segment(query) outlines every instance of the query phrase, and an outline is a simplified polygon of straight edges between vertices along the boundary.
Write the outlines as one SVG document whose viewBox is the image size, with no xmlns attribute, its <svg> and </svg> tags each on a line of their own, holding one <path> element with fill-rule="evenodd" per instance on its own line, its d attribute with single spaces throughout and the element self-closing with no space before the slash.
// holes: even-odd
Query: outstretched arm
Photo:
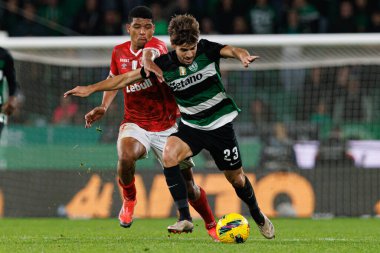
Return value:
<svg viewBox="0 0 380 253">
<path fill-rule="evenodd" d="M 125 87 L 130 84 L 143 80 L 143 78 L 140 73 L 141 69 L 137 69 L 126 73 L 102 81 L 97 83 L 86 86 L 76 86 L 75 88 L 65 92 L 64 97 L 70 96 L 70 95 L 82 97 L 86 97 L 97 91 L 107 91 L 120 89 Z"/>
<path fill-rule="evenodd" d="M 229 58 L 235 58 L 239 60 L 240 60 L 244 67 L 248 67 L 249 64 L 256 60 L 260 56 L 256 56 L 250 55 L 250 54 L 246 49 L 240 48 L 235 47 L 227 45 L 221 49 L 220 54 L 222 57 Z"/>
</svg>

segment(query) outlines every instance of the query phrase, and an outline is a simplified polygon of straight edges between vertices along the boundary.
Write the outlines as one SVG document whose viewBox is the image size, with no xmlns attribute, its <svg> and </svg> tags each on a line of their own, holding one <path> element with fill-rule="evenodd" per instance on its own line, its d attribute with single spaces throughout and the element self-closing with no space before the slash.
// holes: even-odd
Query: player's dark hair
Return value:
<svg viewBox="0 0 380 253">
<path fill-rule="evenodd" d="M 196 44 L 198 41 L 200 33 L 198 21 L 191 15 L 187 14 L 182 15 L 177 15 L 172 18 L 169 24 L 168 29 L 168 33 L 170 37 L 170 40 L 173 45 Z"/>
<path fill-rule="evenodd" d="M 132 23 L 134 17 L 135 18 L 152 19 L 153 22 L 153 15 L 151 9 L 145 6 L 136 6 L 129 12 L 128 17 L 128 23 Z"/>
</svg>

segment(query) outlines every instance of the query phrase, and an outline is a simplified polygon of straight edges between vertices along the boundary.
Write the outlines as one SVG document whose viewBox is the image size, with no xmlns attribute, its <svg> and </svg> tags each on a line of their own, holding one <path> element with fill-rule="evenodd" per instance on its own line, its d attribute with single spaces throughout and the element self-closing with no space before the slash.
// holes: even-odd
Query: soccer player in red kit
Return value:
<svg viewBox="0 0 380 253">
<path fill-rule="evenodd" d="M 134 174 L 136 160 L 145 158 L 151 148 L 162 165 L 162 153 L 167 137 L 177 130 L 176 121 L 178 109 L 174 99 L 167 85 L 159 82 L 153 74 L 151 77 L 123 89 L 124 101 L 124 118 L 121 124 L 117 143 L 118 157 L 117 170 L 123 197 L 123 204 L 119 214 L 120 226 L 127 228 L 132 225 L 134 208 L 137 202 Z M 113 49 L 109 78 L 137 69 L 143 65 L 147 66 L 157 57 L 168 52 L 165 43 L 153 37 L 154 29 L 151 10 L 143 6 L 138 6 L 131 10 L 129 14 L 127 28 L 131 40 L 117 46 Z M 192 171 L 193 164 L 192 160 L 186 160 L 181 163 L 182 174 L 186 181 L 189 198 L 189 202 L 204 220 L 208 233 L 214 240 L 218 240 L 215 229 L 215 220 L 203 189 L 194 183 Z M 103 93 L 102 104 L 85 115 L 86 127 L 91 127 L 92 123 L 100 119 L 106 112 L 116 95 L 118 91 L 108 91 Z"/>
</svg>

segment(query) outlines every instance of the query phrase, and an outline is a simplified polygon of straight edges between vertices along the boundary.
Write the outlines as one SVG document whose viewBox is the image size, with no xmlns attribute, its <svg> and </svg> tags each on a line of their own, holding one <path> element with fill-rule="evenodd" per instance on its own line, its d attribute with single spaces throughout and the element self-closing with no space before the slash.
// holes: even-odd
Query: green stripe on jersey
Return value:
<svg viewBox="0 0 380 253">
<path fill-rule="evenodd" d="M 205 102 L 212 98 L 218 94 L 222 92 L 224 93 L 224 90 L 221 90 L 219 86 L 215 85 L 213 85 L 208 89 L 203 91 L 203 92 L 196 94 L 192 97 L 188 99 L 184 99 L 176 98 L 176 100 L 177 104 L 183 107 L 191 107 Z"/>
</svg>

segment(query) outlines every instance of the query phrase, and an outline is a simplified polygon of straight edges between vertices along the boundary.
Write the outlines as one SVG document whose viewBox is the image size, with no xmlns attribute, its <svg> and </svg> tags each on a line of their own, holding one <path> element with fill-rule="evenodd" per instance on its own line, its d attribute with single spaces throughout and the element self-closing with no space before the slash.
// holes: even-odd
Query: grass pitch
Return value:
<svg viewBox="0 0 380 253">
<path fill-rule="evenodd" d="M 347 218 L 319 220 L 303 219 L 273 219 L 276 230 L 276 238 L 272 240 L 266 240 L 259 233 L 253 221 L 249 220 L 251 227 L 251 235 L 245 244 L 230 244 L 214 243 L 208 236 L 203 226 L 203 222 L 199 220 L 195 221 L 195 228 L 192 234 L 169 235 L 166 230 L 166 226 L 176 221 L 172 219 L 136 219 L 132 227 L 128 229 L 119 227 L 117 219 L 74 220 L 62 219 L 32 219 L 28 218 L 18 219 L 2 218 L 0 222 L 0 252 L 120 252 L 141 252 L 164 253 L 179 252 L 183 253 L 224 252 L 238 253 L 249 252 L 268 252 L 272 253 L 287 252 L 380 252 L 380 219 L 367 219 Z"/>
</svg>

